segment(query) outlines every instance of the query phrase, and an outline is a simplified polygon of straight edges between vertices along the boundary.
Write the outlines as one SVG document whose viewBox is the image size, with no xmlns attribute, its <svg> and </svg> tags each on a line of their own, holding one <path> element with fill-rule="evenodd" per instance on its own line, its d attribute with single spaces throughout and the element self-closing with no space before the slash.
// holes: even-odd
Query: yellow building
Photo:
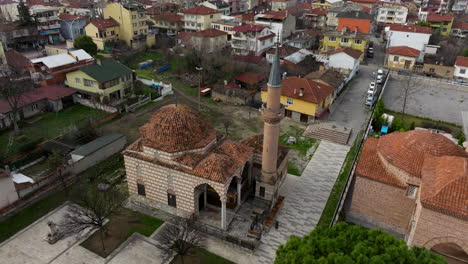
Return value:
<svg viewBox="0 0 468 264">
<path fill-rule="evenodd" d="M 211 27 L 211 23 L 217 21 L 221 20 L 221 13 L 220 11 L 203 6 L 198 6 L 193 8 L 187 9 L 183 11 L 184 15 L 184 26 L 183 26 L 186 31 L 199 31 L 208 29 Z"/>
<path fill-rule="evenodd" d="M 111 18 L 107 19 L 92 19 L 89 24 L 85 25 L 85 33 L 93 39 L 93 41 L 97 46 L 99 50 L 104 50 L 106 42 L 110 41 L 114 41 L 119 39 L 120 25 L 118 22 Z"/>
<path fill-rule="evenodd" d="M 406 46 L 396 46 L 388 48 L 386 65 L 390 69 L 397 70 L 402 69 L 410 71 L 413 71 L 416 61 L 420 54 L 419 50 Z"/>
<path fill-rule="evenodd" d="M 327 9 L 335 5 L 333 3 L 338 2 L 336 1 L 332 1 L 334 2 L 323 0 L 318 0 L 311 3 L 312 10 L 314 8 L 316 8 Z"/>
<path fill-rule="evenodd" d="M 112 59 L 108 59 L 93 65 L 87 66 L 66 74 L 66 80 L 65 84 L 71 88 L 77 90 L 79 95 L 80 93 L 84 99 L 97 99 L 103 103 L 109 103 L 118 101 L 132 94 L 133 92 L 133 83 L 135 79 L 135 76 L 133 71 L 124 65 Z"/>
<path fill-rule="evenodd" d="M 440 30 L 440 34 L 444 36 L 448 36 L 451 32 L 454 19 L 454 15 L 450 13 L 443 14 L 429 13 L 427 17 L 426 21 L 430 23 L 433 30 L 433 31 L 438 30 Z"/>
<path fill-rule="evenodd" d="M 367 35 L 353 32 L 335 31 L 330 31 L 324 33 L 321 45 L 321 51 L 325 53 L 331 51 L 342 48 L 346 48 L 346 47 L 361 51 L 362 53 L 360 60 L 363 61 L 367 45 Z"/>
<path fill-rule="evenodd" d="M 145 10 L 142 5 L 132 2 L 125 3 L 109 3 L 103 10 L 104 18 L 108 19 L 112 18 L 119 23 L 119 39 L 125 41 L 127 45 L 133 49 L 138 49 L 146 47 L 152 47 L 155 43 L 155 35 L 149 31 Z"/>
<path fill-rule="evenodd" d="M 3 44 L 1 40 L 0 43 L 0 65 L 4 65 L 5 64 L 6 66 L 7 62 L 5 54 L 3 47 Z"/>
<path fill-rule="evenodd" d="M 309 122 L 319 118 L 327 111 L 329 106 L 333 101 L 334 88 L 328 85 L 319 82 L 304 78 L 294 77 L 288 77 L 282 81 L 281 96 L 281 104 L 285 106 L 285 116 L 302 122 Z M 261 96 L 263 102 L 265 103 L 267 98 L 267 90 L 262 89 Z"/>
</svg>

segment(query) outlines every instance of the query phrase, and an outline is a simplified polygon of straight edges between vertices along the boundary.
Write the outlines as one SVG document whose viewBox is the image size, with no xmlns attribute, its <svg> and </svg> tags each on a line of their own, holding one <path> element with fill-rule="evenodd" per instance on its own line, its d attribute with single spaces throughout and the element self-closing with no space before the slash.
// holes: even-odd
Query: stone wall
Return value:
<svg viewBox="0 0 468 264">
<path fill-rule="evenodd" d="M 457 218 L 431 210 L 427 208 L 421 207 L 420 213 L 416 217 L 416 222 L 414 236 L 411 241 L 407 242 L 411 245 L 427 247 L 429 249 L 438 244 L 445 243 L 453 243 L 459 245 L 468 255 L 468 221 Z"/>
<path fill-rule="evenodd" d="M 355 175 L 350 190 L 350 194 L 348 197 L 346 212 L 346 220 L 370 228 L 380 228 L 388 232 L 396 235 L 400 237 L 405 236 L 408 231 L 411 219 L 416 203 L 415 199 L 406 196 L 406 189 L 403 189 L 385 184 Z"/>
</svg>

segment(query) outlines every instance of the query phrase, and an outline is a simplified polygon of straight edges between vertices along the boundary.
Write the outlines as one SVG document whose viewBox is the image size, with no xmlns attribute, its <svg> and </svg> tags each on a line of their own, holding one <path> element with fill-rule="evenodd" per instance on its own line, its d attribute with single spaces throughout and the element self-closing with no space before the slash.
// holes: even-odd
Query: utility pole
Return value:
<svg viewBox="0 0 468 264">
<path fill-rule="evenodd" d="M 197 65 L 196 70 L 199 71 L 199 78 L 198 95 L 198 110 L 201 111 L 201 102 L 200 104 L 201 98 L 201 90 L 200 92 L 201 84 L 201 74 L 203 69 L 204 68 L 200 66 L 199 68 Z"/>
</svg>

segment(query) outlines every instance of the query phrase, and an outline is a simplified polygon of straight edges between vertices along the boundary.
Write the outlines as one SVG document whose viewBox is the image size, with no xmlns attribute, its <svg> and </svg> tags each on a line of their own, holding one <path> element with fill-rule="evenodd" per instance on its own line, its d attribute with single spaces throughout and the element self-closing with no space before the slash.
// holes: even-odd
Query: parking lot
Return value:
<svg viewBox="0 0 468 264">
<path fill-rule="evenodd" d="M 413 83 L 415 93 L 409 96 L 407 100 L 406 113 L 431 119 L 444 121 L 456 124 L 461 126 L 462 122 L 461 111 L 468 111 L 468 86 L 464 91 L 457 86 L 453 86 L 446 83 L 441 83 L 434 81 L 423 79 L 416 79 Z M 392 76 L 384 93 L 383 97 L 386 108 L 393 111 L 402 112 L 405 82 L 399 80 Z"/>
</svg>

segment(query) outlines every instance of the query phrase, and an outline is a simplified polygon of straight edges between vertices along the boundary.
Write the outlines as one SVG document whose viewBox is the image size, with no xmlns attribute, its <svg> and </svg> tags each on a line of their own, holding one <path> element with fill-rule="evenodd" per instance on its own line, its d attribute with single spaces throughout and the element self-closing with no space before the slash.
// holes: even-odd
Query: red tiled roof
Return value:
<svg viewBox="0 0 468 264">
<path fill-rule="evenodd" d="M 15 4 L 16 4 L 18 3 L 12 0 L 1 0 L 0 3 L 0 5 Z"/>
<path fill-rule="evenodd" d="M 67 13 L 61 13 L 59 16 L 60 19 L 66 21 L 72 21 L 78 19 L 87 19 L 87 17 L 74 15 Z"/>
<path fill-rule="evenodd" d="M 91 19 L 90 22 L 100 30 L 105 30 L 106 28 L 118 26 L 120 25 L 117 21 L 112 18 L 107 18 L 109 19 Z"/>
<path fill-rule="evenodd" d="M 171 104 L 161 108 L 153 115 L 148 123 L 140 127 L 140 134 L 142 138 L 142 143 L 146 146 L 166 152 L 177 152 L 202 148 L 206 146 L 215 139 L 216 133 L 214 129 L 207 121 L 203 119 L 198 111 L 186 105 L 180 105 Z"/>
<path fill-rule="evenodd" d="M 23 55 L 15 50 L 7 50 L 9 51 L 5 51 L 6 61 L 7 59 L 7 64 L 14 68 L 26 68 L 30 65 L 31 61 Z"/>
<path fill-rule="evenodd" d="M 394 132 L 384 136 L 379 139 L 378 150 L 381 155 L 390 163 L 416 177 L 420 177 L 425 155 L 440 156 L 454 156 L 467 157 L 468 155 L 464 150 L 442 135 L 430 132 L 426 130 L 414 130 L 406 132 Z"/>
<path fill-rule="evenodd" d="M 358 50 L 350 48 L 341 48 L 339 49 L 338 49 L 331 51 L 328 52 L 329 55 L 337 54 L 338 53 L 343 52 L 356 59 L 360 58 L 360 57 L 362 54 L 362 52 Z"/>
<path fill-rule="evenodd" d="M 259 38 L 257 39 L 260 41 L 262 41 L 268 39 L 273 38 L 277 35 L 275 33 L 271 33 L 271 34 L 266 35 Z"/>
<path fill-rule="evenodd" d="M 443 213 L 468 218 L 468 158 L 464 157 L 455 157 L 451 156 L 439 157 L 427 156 L 424 162 L 422 170 L 421 197 L 421 201 L 424 206 Z"/>
<path fill-rule="evenodd" d="M 242 143 L 233 141 L 231 140 L 224 140 L 224 142 L 216 148 L 216 152 L 224 154 L 236 159 L 238 167 L 244 164 L 253 153 L 255 149 L 251 147 Z"/>
<path fill-rule="evenodd" d="M 220 11 L 203 6 L 198 6 L 196 7 L 192 7 L 194 8 L 187 9 L 183 11 L 182 12 L 186 14 L 201 15 L 207 15 L 212 14 L 221 13 Z"/>
<path fill-rule="evenodd" d="M 455 65 L 464 67 L 468 67 L 468 57 L 458 56 L 457 56 L 456 60 Z"/>
<path fill-rule="evenodd" d="M 387 49 L 389 54 L 405 56 L 410 57 L 418 57 L 420 53 L 420 51 L 416 49 L 406 46 L 394 46 Z"/>
<path fill-rule="evenodd" d="M 284 44 L 279 47 L 279 51 L 278 51 L 280 58 L 283 58 L 288 56 L 300 50 L 301 49 L 285 44 Z M 274 54 L 276 50 L 276 48 L 272 47 L 265 52 L 268 54 Z"/>
<path fill-rule="evenodd" d="M 313 103 L 318 104 L 322 103 L 325 98 L 330 95 L 333 94 L 334 88 L 328 85 L 323 84 L 309 79 L 296 77 L 288 77 L 282 81 L 282 87 L 281 92 L 282 96 L 284 96 L 301 100 Z M 300 93 L 301 87 L 303 90 L 303 94 L 301 97 Z"/>
<path fill-rule="evenodd" d="M 193 33 L 192 36 L 199 37 L 216 37 L 220 36 L 227 35 L 227 33 L 216 29 L 207 29 L 205 30 L 204 30 L 196 32 Z"/>
<path fill-rule="evenodd" d="M 241 32 L 260 32 L 267 27 L 264 27 L 266 26 L 251 24 L 242 24 L 244 25 L 234 26 L 232 29 L 232 31 Z"/>
<path fill-rule="evenodd" d="M 432 34 L 432 30 L 431 27 L 420 26 L 410 25 L 403 25 L 394 24 L 390 25 L 390 30 L 393 31 L 409 32 L 418 33 Z"/>
<path fill-rule="evenodd" d="M 162 12 L 154 17 L 154 20 L 159 21 L 176 22 L 181 22 L 183 18 L 182 16 L 175 13 L 169 12 Z"/>
<path fill-rule="evenodd" d="M 59 85 L 50 85 L 48 86 L 43 86 L 35 89 L 23 95 L 20 99 L 19 106 L 17 107 L 22 107 L 41 100 L 45 99 L 49 99 L 55 101 L 62 98 L 76 93 L 76 91 L 66 87 Z M 4 100 L 0 100 L 0 113 L 4 114 L 10 112 L 11 110 L 10 106 L 8 102 Z"/>
<path fill-rule="evenodd" d="M 259 83 L 265 79 L 263 75 L 252 72 L 245 72 L 240 75 L 236 77 L 235 76 L 235 80 L 251 85 L 254 85 Z"/>
<path fill-rule="evenodd" d="M 455 22 L 452 27 L 452 29 L 459 29 L 468 30 L 468 24 L 467 22 L 459 21 L 457 22 Z"/>
<path fill-rule="evenodd" d="M 361 3 L 366 3 L 373 4 L 377 3 L 378 0 L 350 0 L 350 2 Z"/>
<path fill-rule="evenodd" d="M 426 21 L 431 22 L 450 22 L 453 20 L 454 16 L 453 14 L 449 13 L 443 14 L 429 13 L 427 17 Z"/>
<path fill-rule="evenodd" d="M 313 9 L 304 11 L 304 13 L 309 14 L 317 15 L 326 16 L 328 12 L 324 9 L 320 8 L 315 8 Z"/>
<path fill-rule="evenodd" d="M 274 19 L 283 20 L 287 18 L 288 16 L 288 12 L 286 11 L 269 11 L 262 14 L 259 14 L 260 17 Z"/>
<path fill-rule="evenodd" d="M 46 2 L 38 0 L 29 0 L 25 2 L 26 5 L 31 6 L 39 5 L 42 6 L 54 6 L 58 7 L 63 6 L 62 4 L 54 2 Z"/>
</svg>

